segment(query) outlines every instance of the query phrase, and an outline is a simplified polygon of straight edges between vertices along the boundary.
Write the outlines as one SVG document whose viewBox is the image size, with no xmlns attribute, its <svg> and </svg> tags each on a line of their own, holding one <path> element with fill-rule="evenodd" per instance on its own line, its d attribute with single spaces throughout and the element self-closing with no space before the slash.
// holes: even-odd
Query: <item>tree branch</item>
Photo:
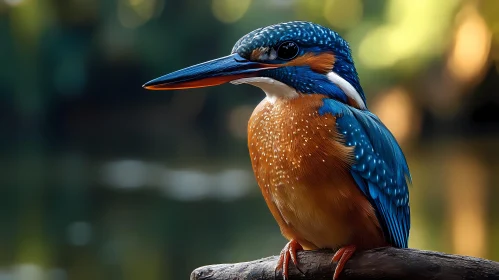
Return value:
<svg viewBox="0 0 499 280">
<path fill-rule="evenodd" d="M 408 280 L 419 279 L 447 280 L 462 279 L 499 279 L 499 263 L 492 261 L 471 257 L 445 254 L 436 252 L 411 249 L 400 249 L 388 247 L 356 253 L 346 264 L 344 270 L 339 278 L 345 280 L 363 279 L 368 280 L 387 279 L 404 279 Z M 281 272 L 274 274 L 274 270 L 278 257 L 274 256 L 253 261 L 240 263 L 211 265 L 198 268 L 193 271 L 190 280 L 229 280 L 256 279 L 267 280 L 282 279 Z M 331 263 L 333 252 L 322 250 L 319 251 L 302 251 L 298 252 L 299 267 L 304 273 L 299 272 L 291 262 L 289 269 L 289 279 L 331 279 L 336 265 Z"/>
</svg>

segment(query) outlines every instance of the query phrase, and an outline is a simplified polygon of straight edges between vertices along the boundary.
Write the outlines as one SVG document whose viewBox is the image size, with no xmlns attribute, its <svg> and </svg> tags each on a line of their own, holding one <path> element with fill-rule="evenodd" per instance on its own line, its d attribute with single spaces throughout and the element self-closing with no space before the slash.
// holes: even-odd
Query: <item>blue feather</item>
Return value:
<svg viewBox="0 0 499 280">
<path fill-rule="evenodd" d="M 344 140 L 347 145 L 355 146 L 354 150 L 355 162 L 351 167 L 351 174 L 360 189 L 374 206 L 384 231 L 385 237 L 390 244 L 397 247 L 406 248 L 408 240 L 410 225 L 410 211 L 408 191 L 408 183 L 411 179 L 406 159 L 394 137 L 375 115 L 368 111 L 354 108 L 333 99 L 325 99 L 318 113 L 323 114 L 329 113 L 337 117 L 337 130 L 344 136 Z"/>
</svg>

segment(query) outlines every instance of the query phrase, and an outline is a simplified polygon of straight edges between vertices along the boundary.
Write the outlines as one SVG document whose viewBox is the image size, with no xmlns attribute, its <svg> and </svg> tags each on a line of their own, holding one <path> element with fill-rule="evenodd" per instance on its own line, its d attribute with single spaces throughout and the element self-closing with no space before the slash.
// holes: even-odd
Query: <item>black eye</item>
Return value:
<svg viewBox="0 0 499 280">
<path fill-rule="evenodd" d="M 280 59 L 289 60 L 295 58 L 299 51 L 299 48 L 297 44 L 291 41 L 287 41 L 280 44 L 277 50 L 277 54 Z"/>
</svg>

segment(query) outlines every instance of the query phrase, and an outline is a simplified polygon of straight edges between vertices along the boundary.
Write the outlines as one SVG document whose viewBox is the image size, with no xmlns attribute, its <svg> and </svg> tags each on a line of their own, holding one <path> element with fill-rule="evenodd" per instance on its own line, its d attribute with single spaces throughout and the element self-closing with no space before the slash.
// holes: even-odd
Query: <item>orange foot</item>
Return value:
<svg viewBox="0 0 499 280">
<path fill-rule="evenodd" d="M 341 248 L 335 253 L 332 259 L 332 262 L 337 262 L 337 265 L 334 273 L 333 280 L 337 280 L 343 269 L 346 263 L 351 257 L 355 251 L 357 246 L 353 245 L 349 245 Z"/>
<path fill-rule="evenodd" d="M 303 250 L 302 246 L 295 240 L 293 238 L 292 240 L 288 242 L 284 248 L 282 250 L 275 270 L 277 271 L 282 270 L 283 275 L 283 279 L 286 280 L 288 277 L 288 273 L 289 261 L 290 257 L 291 259 L 294 264 L 298 269 L 301 273 L 301 271 L 298 267 L 297 255 L 296 251 L 299 250 Z"/>
</svg>

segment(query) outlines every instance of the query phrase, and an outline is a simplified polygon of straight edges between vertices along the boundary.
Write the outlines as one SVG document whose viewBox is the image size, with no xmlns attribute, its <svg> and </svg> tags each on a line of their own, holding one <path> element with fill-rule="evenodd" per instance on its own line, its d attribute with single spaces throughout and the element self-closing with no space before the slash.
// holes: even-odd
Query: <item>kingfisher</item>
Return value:
<svg viewBox="0 0 499 280">
<path fill-rule="evenodd" d="M 284 237 L 289 240 L 281 252 L 275 271 L 282 270 L 283 278 L 287 279 L 290 259 L 299 270 L 297 250 L 329 249 L 336 250 L 331 262 L 337 262 L 333 279 L 338 278 L 348 260 L 356 251 L 388 246 L 407 248 L 410 225 L 410 211 L 408 185 L 411 180 L 409 169 L 403 152 L 392 134 L 376 115 L 369 111 L 348 43 L 336 32 L 328 28 L 311 22 L 293 21 L 259 28 L 245 35 L 236 42 L 230 55 L 185 68 L 149 81 L 142 87 L 152 90 L 172 90 L 213 86 L 226 83 L 239 84 L 248 84 L 261 88 L 266 96 L 253 111 L 248 124 L 248 145 L 253 171 L 268 208 L 277 222 Z"/>
</svg>

